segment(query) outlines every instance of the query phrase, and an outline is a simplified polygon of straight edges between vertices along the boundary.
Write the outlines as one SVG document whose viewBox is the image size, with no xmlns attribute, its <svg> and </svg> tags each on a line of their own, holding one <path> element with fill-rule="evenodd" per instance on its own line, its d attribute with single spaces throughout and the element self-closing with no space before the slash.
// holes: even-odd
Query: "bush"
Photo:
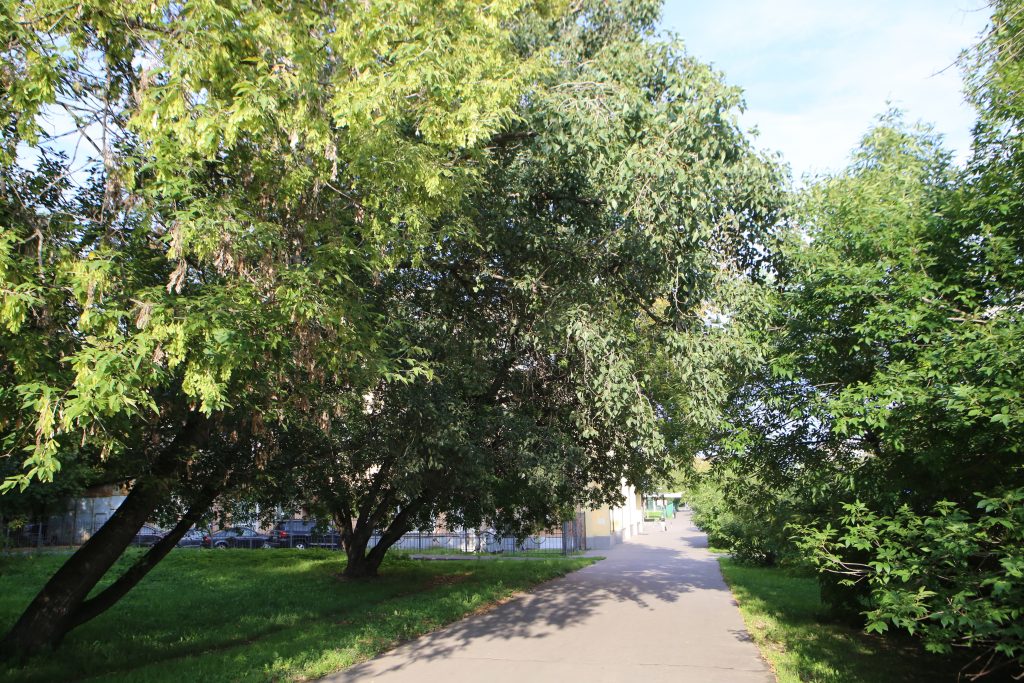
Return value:
<svg viewBox="0 0 1024 683">
<path fill-rule="evenodd" d="M 728 550 L 738 562 L 767 566 L 795 559 L 795 547 L 788 537 L 787 525 L 792 519 L 792 505 L 788 497 L 769 498 L 750 496 L 749 492 L 755 488 L 750 478 L 727 471 L 714 470 L 696 476 L 688 488 L 688 501 L 692 510 L 694 523 L 708 534 L 710 546 Z"/>
<path fill-rule="evenodd" d="M 894 515 L 878 515 L 861 502 L 845 505 L 838 529 L 830 525 L 798 527 L 802 547 L 822 570 L 840 577 L 841 586 L 866 586 L 870 591 L 870 606 L 865 612 L 868 631 L 886 632 L 891 626 L 923 638 L 928 651 L 948 654 L 956 646 L 970 647 L 983 653 L 976 661 L 977 673 L 985 673 L 1001 666 L 1012 666 L 1024 675 L 1024 488 L 1015 488 L 980 497 L 974 515 L 949 501 L 940 502 L 927 514 L 920 514 L 903 505 Z"/>
</svg>

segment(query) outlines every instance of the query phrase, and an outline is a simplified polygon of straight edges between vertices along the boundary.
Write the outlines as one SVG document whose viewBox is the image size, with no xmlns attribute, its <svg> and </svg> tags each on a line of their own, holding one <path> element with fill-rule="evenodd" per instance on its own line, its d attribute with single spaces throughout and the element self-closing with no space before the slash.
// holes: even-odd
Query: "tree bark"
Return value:
<svg viewBox="0 0 1024 683">
<path fill-rule="evenodd" d="M 374 563 L 370 561 L 365 553 L 350 553 L 345 568 L 342 573 L 345 578 L 352 579 L 365 579 L 377 577 L 380 561 Z"/>
<path fill-rule="evenodd" d="M 0 654 L 5 658 L 23 658 L 57 647 L 69 631 L 76 625 L 75 614 L 90 592 L 131 543 L 139 529 L 148 519 L 163 499 L 164 487 L 159 479 L 151 478 L 137 483 L 122 504 L 102 527 L 64 563 L 39 593 L 0 643 Z"/>
<path fill-rule="evenodd" d="M 92 617 L 80 619 L 79 614 L 91 591 L 129 546 L 141 527 L 167 498 L 180 470 L 182 453 L 192 446 L 197 433 L 195 421 L 190 416 L 176 437 L 157 457 L 151 472 L 146 477 L 138 479 L 126 498 L 114 513 L 60 568 L 37 595 L 0 643 L 0 659 L 22 659 L 57 647 L 70 630 Z M 116 602 L 137 580 L 129 585 L 127 580 L 102 599 L 105 591 L 88 604 L 93 617 Z"/>
<path fill-rule="evenodd" d="M 357 524 L 345 546 L 347 561 L 342 575 L 349 578 L 364 578 L 377 575 L 375 570 L 368 574 L 368 569 L 365 565 L 366 549 L 369 541 L 372 536 L 372 529 L 365 525 L 361 526 Z"/>
<path fill-rule="evenodd" d="M 372 534 L 372 529 L 356 529 L 354 536 L 356 540 L 347 553 L 348 560 L 343 574 L 346 578 L 355 579 L 375 578 L 388 549 L 410 530 L 409 521 L 413 514 L 427 501 L 423 497 L 408 503 L 394 518 L 375 546 L 367 552 L 366 547 Z"/>
<path fill-rule="evenodd" d="M 216 497 L 217 491 L 209 491 L 203 493 L 170 532 L 150 548 L 148 552 L 138 560 L 112 584 L 95 596 L 84 601 L 73 614 L 70 620 L 69 631 L 100 615 L 115 604 L 142 580 L 177 544 L 188 530 L 197 523 Z"/>
</svg>

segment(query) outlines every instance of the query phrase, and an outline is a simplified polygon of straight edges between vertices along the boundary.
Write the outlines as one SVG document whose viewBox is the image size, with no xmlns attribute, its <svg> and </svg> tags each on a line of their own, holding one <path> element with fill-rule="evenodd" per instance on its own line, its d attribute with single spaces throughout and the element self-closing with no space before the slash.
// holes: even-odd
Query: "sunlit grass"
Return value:
<svg viewBox="0 0 1024 683">
<path fill-rule="evenodd" d="M 856 628 L 830 622 L 820 601 L 818 583 L 816 577 L 798 575 L 784 569 L 745 566 L 723 557 L 720 562 L 724 576 L 738 602 L 747 628 L 776 673 L 779 683 L 876 683 L 887 682 L 940 683 L 957 681 L 959 663 L 949 659 L 927 654 L 914 641 L 868 636 Z"/>
<path fill-rule="evenodd" d="M 38 682 L 86 678 L 99 681 L 258 681 L 316 677 L 365 660 L 409 638 L 430 631 L 522 589 L 587 565 L 593 560 L 556 558 L 534 561 L 413 561 L 397 558 L 387 561 L 379 579 L 355 582 L 338 579 L 344 556 L 325 550 L 225 551 L 176 550 L 115 608 L 72 633 L 56 656 L 37 658 L 18 668 L 0 668 L 0 680 Z M 6 630 L 65 557 L 32 555 L 0 558 L 0 628 Z"/>
</svg>

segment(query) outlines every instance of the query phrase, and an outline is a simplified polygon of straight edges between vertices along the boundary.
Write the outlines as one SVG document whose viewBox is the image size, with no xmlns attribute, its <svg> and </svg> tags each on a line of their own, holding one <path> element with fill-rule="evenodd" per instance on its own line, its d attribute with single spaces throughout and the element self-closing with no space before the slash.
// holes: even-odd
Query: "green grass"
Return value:
<svg viewBox="0 0 1024 683">
<path fill-rule="evenodd" d="M 386 561 L 379 579 L 357 582 L 339 580 L 343 557 L 326 550 L 220 551 L 175 550 L 116 607 L 71 633 L 56 656 L 37 658 L 16 669 L 0 667 L 0 680 L 26 682 L 90 679 L 97 681 L 254 681 L 298 679 L 321 676 L 372 657 L 402 641 L 430 631 L 528 587 L 584 566 L 594 560 L 557 558 L 541 561 L 412 561 L 399 558 Z M 0 556 L 0 628 L 5 632 L 64 557 L 56 555 Z"/>
<path fill-rule="evenodd" d="M 818 683 L 872 683 L 887 682 L 940 683 L 956 681 L 960 663 L 924 652 L 915 641 L 866 635 L 858 629 L 830 622 L 821 604 L 817 579 L 812 576 L 800 576 L 783 569 L 743 566 L 728 558 L 721 558 L 720 562 L 724 576 L 738 602 L 747 628 L 776 673 L 779 683 L 811 682 Z"/>
</svg>

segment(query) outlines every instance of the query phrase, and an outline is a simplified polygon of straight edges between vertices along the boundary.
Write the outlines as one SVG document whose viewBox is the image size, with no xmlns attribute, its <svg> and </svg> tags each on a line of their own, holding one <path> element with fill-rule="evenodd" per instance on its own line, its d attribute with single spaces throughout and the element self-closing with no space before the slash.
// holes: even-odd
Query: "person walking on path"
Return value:
<svg viewBox="0 0 1024 683">
<path fill-rule="evenodd" d="M 534 683 L 620 683 L 634 679 L 650 683 L 769 683 L 776 680 L 747 633 L 731 594 L 723 580 L 715 557 L 707 550 L 707 537 L 692 526 L 689 513 L 683 512 L 671 533 L 636 537 L 600 553 L 607 558 L 564 577 L 546 583 L 491 610 L 412 641 L 376 659 L 348 668 L 323 680 L 335 683 L 377 680 L 392 683 L 438 681 L 449 683 L 521 683 L 525 678 Z"/>
</svg>

